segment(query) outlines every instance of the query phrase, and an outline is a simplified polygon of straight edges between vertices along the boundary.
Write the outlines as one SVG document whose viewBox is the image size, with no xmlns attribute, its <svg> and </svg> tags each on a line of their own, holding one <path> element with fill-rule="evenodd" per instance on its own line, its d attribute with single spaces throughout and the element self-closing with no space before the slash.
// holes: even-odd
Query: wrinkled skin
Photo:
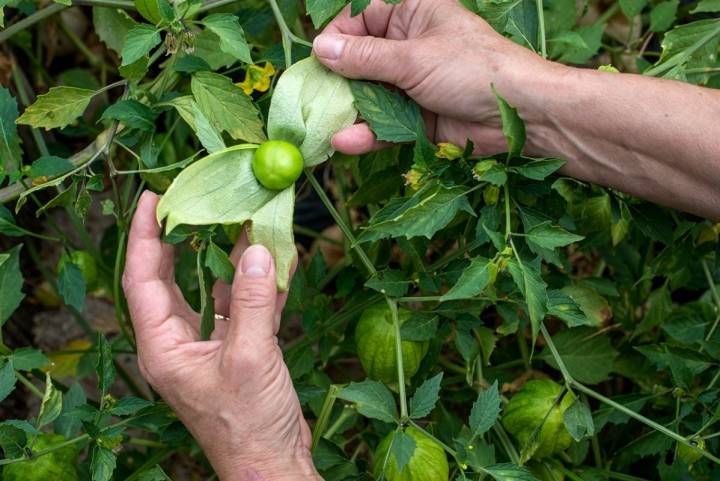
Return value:
<svg viewBox="0 0 720 481">
<path fill-rule="evenodd" d="M 451 142 L 464 147 L 468 138 L 475 142 L 478 152 L 493 153 L 504 150 L 506 144 L 500 128 L 501 122 L 496 98 L 490 87 L 493 82 L 501 95 L 512 96 L 510 84 L 516 82 L 513 78 L 528 72 L 538 75 L 554 66 L 527 50 L 510 42 L 497 33 L 482 19 L 466 9 L 455 0 L 405 0 L 398 5 L 389 5 L 381 1 L 373 1 L 364 13 L 352 18 L 348 7 L 333 21 L 314 42 L 314 52 L 323 64 L 348 78 L 377 80 L 391 84 L 403 90 L 423 108 L 429 136 L 436 142 Z M 336 134 L 333 143 L 338 150 L 347 153 L 362 153 L 382 147 L 364 122 Z M 341 49 L 343 54 L 336 59 L 331 58 Z"/>
<path fill-rule="evenodd" d="M 199 341 L 200 317 L 187 304 L 174 280 L 173 247 L 160 241 L 161 230 L 154 218 L 158 197 L 146 191 L 141 198 L 131 226 L 123 283 L 138 343 L 138 360 L 141 373 L 150 384 L 176 412 L 203 448 L 221 480 L 320 479 L 313 466 L 310 454 L 310 431 L 305 421 L 276 337 L 282 308 L 288 295 L 276 292 L 275 272 L 272 257 L 263 246 L 249 247 L 244 235 L 232 252 L 231 259 L 238 267 L 232 287 L 220 282 L 213 289 L 216 313 L 229 317 L 228 321 L 218 320 L 211 341 Z"/>
</svg>

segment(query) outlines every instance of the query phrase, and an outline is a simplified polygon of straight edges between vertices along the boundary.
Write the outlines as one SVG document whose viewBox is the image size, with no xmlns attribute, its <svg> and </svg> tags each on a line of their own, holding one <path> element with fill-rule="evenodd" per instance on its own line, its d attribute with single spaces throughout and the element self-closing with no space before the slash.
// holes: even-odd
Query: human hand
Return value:
<svg viewBox="0 0 720 481">
<path fill-rule="evenodd" d="M 230 258 L 237 267 L 232 287 L 220 281 L 213 290 L 216 312 L 230 320 L 218 320 L 210 341 L 200 341 L 200 317 L 186 302 L 174 279 L 173 247 L 160 241 L 161 229 L 155 218 L 158 196 L 146 191 L 140 199 L 130 230 L 123 284 L 138 343 L 138 363 L 142 375 L 174 410 L 202 447 L 221 480 L 242 480 L 321 479 L 313 466 L 310 452 L 311 436 L 276 338 L 286 294 L 277 293 L 273 258 L 263 246 L 249 246 L 245 235 L 235 247 Z"/>
<path fill-rule="evenodd" d="M 501 95 L 513 105 L 519 106 L 530 134 L 543 127 L 542 108 L 528 92 L 536 89 L 539 79 L 545 84 L 564 67 L 549 62 L 498 34 L 481 18 L 466 9 L 455 0 L 405 0 L 397 5 L 390 5 L 380 0 L 373 0 L 361 16 L 351 17 L 349 6 L 338 15 L 315 40 L 313 51 L 320 61 L 329 68 L 349 78 L 382 81 L 402 89 L 422 107 L 428 134 L 436 142 L 450 142 L 464 146 L 468 138 L 474 142 L 478 154 L 493 154 L 507 150 L 506 143 L 501 131 L 501 121 L 496 99 L 491 89 L 493 83 Z M 332 139 L 335 149 L 348 154 L 361 154 L 381 147 L 366 124 L 361 123 L 340 132 Z M 528 135 L 528 151 L 533 152 L 533 135 Z"/>
</svg>

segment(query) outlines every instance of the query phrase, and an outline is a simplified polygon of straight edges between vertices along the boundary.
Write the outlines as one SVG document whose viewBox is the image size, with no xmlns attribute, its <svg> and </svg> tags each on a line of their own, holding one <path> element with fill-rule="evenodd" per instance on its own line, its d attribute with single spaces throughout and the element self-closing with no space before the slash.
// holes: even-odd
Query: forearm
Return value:
<svg viewBox="0 0 720 481">
<path fill-rule="evenodd" d="M 654 202 L 713 219 L 720 218 L 720 92 L 677 82 L 626 74 L 618 74 L 549 65 L 550 75 L 543 75 L 521 100 L 520 113 L 528 118 L 528 149 L 535 156 L 559 156 L 568 160 L 564 173 L 578 178 L 614 188 Z"/>
</svg>

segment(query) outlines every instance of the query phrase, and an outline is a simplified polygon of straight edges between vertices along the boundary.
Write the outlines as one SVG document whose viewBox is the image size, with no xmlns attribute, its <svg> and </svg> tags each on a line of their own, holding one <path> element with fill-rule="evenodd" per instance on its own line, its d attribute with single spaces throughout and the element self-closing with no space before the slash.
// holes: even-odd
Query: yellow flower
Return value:
<svg viewBox="0 0 720 481">
<path fill-rule="evenodd" d="M 256 65 L 250 65 L 246 72 L 245 79 L 241 82 L 235 84 L 242 89 L 247 95 L 251 95 L 254 91 L 265 92 L 269 89 L 271 82 L 271 78 L 276 72 L 273 65 L 267 61 L 263 67 Z"/>
<path fill-rule="evenodd" d="M 438 150 L 435 157 L 450 160 L 455 160 L 461 158 L 465 150 L 451 143 L 438 143 Z"/>
</svg>

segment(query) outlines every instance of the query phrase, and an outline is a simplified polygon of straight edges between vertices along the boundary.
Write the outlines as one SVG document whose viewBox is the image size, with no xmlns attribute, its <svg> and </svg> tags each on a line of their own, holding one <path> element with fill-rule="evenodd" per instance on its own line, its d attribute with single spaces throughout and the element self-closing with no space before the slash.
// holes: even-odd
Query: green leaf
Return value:
<svg viewBox="0 0 720 481">
<path fill-rule="evenodd" d="M 557 317 L 565 322 L 568 327 L 575 327 L 583 325 L 593 325 L 592 321 L 589 320 L 577 302 L 568 294 L 560 290 L 552 290 L 547 292 L 548 296 L 548 301 L 547 306 L 549 315 Z"/>
<path fill-rule="evenodd" d="M 36 349 L 28 347 L 20 348 L 15 350 L 10 357 L 12 361 L 14 368 L 19 371 L 30 371 L 35 369 L 39 369 L 50 366 L 51 362 L 42 352 Z"/>
<path fill-rule="evenodd" d="M 63 405 L 61 415 L 54 421 L 53 426 L 55 432 L 62 435 L 66 438 L 70 438 L 78 433 L 82 426 L 82 420 L 77 416 L 73 415 L 72 410 L 77 407 L 86 404 L 87 399 L 84 390 L 80 384 L 74 382 L 70 387 L 63 395 Z"/>
<path fill-rule="evenodd" d="M 417 312 L 413 312 L 410 318 L 402 324 L 400 329 L 401 333 L 401 339 L 404 341 L 412 341 L 421 342 L 433 339 L 438 329 L 438 316 L 429 313 Z"/>
<path fill-rule="evenodd" d="M 101 119 L 112 119 L 117 120 L 128 127 L 138 129 L 147 132 L 151 132 L 155 130 L 155 121 L 156 115 L 147 105 L 143 104 L 136 100 L 131 99 L 122 100 L 108 107 L 102 114 Z"/>
<path fill-rule="evenodd" d="M 578 327 L 571 329 L 567 329 L 557 332 L 552 338 L 560 356 L 573 378 L 581 382 L 589 384 L 596 384 L 606 380 L 612 370 L 614 361 L 617 353 L 611 346 L 609 338 L 605 335 L 599 335 L 596 329 L 588 327 Z M 555 369 L 559 369 L 557 363 L 547 347 L 539 356 Z"/>
<path fill-rule="evenodd" d="M 526 468 L 508 463 L 503 463 L 484 467 L 482 470 L 491 476 L 497 481 L 538 481 Z"/>
<path fill-rule="evenodd" d="M 498 383 L 497 380 L 487 389 L 481 391 L 472 408 L 469 420 L 469 426 L 472 432 L 473 436 L 481 436 L 491 429 L 497 420 L 500 413 L 500 396 L 498 390 Z"/>
<path fill-rule="evenodd" d="M 391 142 L 411 142 L 416 140 L 418 134 L 417 126 L 422 124 L 422 119 L 418 105 L 413 101 L 397 92 L 391 91 L 381 85 L 360 81 L 351 81 L 350 84 L 356 107 L 363 119 L 367 121 L 370 127 L 379 140 Z"/>
<path fill-rule="evenodd" d="M 221 135 L 202 112 L 196 102 L 192 101 L 192 110 L 193 126 L 199 141 L 207 151 L 209 153 L 214 153 L 227 148 Z"/>
<path fill-rule="evenodd" d="M 155 47 L 161 43 L 160 31 L 153 26 L 146 24 L 138 24 L 131 28 L 128 32 L 125 38 L 121 53 L 122 61 L 122 66 L 126 66 L 132 64 L 146 55 Z"/>
<path fill-rule="evenodd" d="M 66 305 L 71 306 L 79 312 L 82 312 L 85 300 L 86 292 L 86 282 L 79 267 L 71 262 L 65 262 L 59 272 L 57 284 L 58 291 Z"/>
<path fill-rule="evenodd" d="M 671 27 L 671 26 L 675 21 L 679 4 L 679 0 L 668 0 L 657 4 L 653 8 L 650 17 L 650 31 L 655 32 L 663 32 Z"/>
<path fill-rule="evenodd" d="M 92 449 L 90 469 L 92 478 L 93 481 L 110 481 L 115 470 L 117 460 L 115 455 L 112 450 L 95 444 Z"/>
<path fill-rule="evenodd" d="M 86 89 L 61 86 L 51 88 L 46 94 L 38 96 L 36 101 L 25 110 L 21 116 L 17 119 L 16 123 L 28 125 L 37 128 L 43 127 L 47 130 L 57 128 L 63 128 L 72 123 L 82 115 L 96 91 Z"/>
<path fill-rule="evenodd" d="M 220 38 L 214 33 L 207 28 L 195 36 L 194 41 L 194 50 L 193 54 L 201 59 L 210 66 L 210 70 L 218 70 L 224 67 L 228 67 L 236 62 L 235 57 L 224 52 L 220 48 Z"/>
<path fill-rule="evenodd" d="M 525 298 L 531 323 L 533 338 L 533 344 L 540 329 L 540 324 L 544 318 L 548 299 L 546 289 L 547 286 L 543 280 L 539 269 L 528 264 L 515 259 L 511 259 L 508 264 L 508 268 L 515 283 Z"/>
<path fill-rule="evenodd" d="M 476 0 L 478 13 L 496 30 L 501 33 L 505 32 L 511 12 L 522 3 L 522 0 Z"/>
<path fill-rule="evenodd" d="M 397 472 L 402 473 L 404 468 L 410 461 L 415 452 L 416 446 L 416 440 L 404 431 L 397 431 L 393 438 L 390 451 L 395 458 L 397 465 Z"/>
<path fill-rule="evenodd" d="M 73 169 L 74 165 L 67 159 L 56 156 L 50 155 L 48 156 L 43 156 L 32 162 L 31 169 L 31 175 L 33 178 L 44 177 L 56 177 L 66 173 Z"/>
<path fill-rule="evenodd" d="M 175 179 L 161 199 L 157 209 L 157 217 L 159 222 L 166 218 L 166 233 L 170 233 L 179 225 L 242 224 L 251 218 L 254 213 L 277 195 L 274 191 L 267 190 L 258 183 L 252 171 L 251 164 L 253 150 L 246 146 L 240 145 L 217 152 L 197 161 L 186 168 Z M 227 206 L 219 210 L 218 206 Z"/>
<path fill-rule="evenodd" d="M 278 290 L 286 291 L 289 286 L 291 268 L 297 257 L 297 251 L 294 240 L 293 219 L 295 196 L 295 189 L 292 185 L 286 189 L 278 193 L 270 200 L 253 214 L 250 219 L 251 223 L 248 232 L 248 237 L 251 243 L 264 245 L 274 256 Z"/>
<path fill-rule="evenodd" d="M 140 481 L 172 481 L 162 469 L 160 466 L 156 465 L 156 466 L 142 472 L 137 479 Z"/>
<path fill-rule="evenodd" d="M 401 271 L 390 269 L 386 269 L 379 272 L 368 280 L 364 286 L 392 297 L 401 297 L 406 294 L 412 282 L 406 279 L 406 277 Z"/>
<path fill-rule="evenodd" d="M 62 413 L 63 399 L 62 393 L 54 386 L 50 373 L 46 373 L 45 384 L 45 390 L 37 420 L 36 425 L 39 428 L 54 421 Z"/>
<path fill-rule="evenodd" d="M 120 54 L 122 50 L 125 39 L 128 33 L 137 23 L 125 11 L 115 8 L 93 7 L 93 23 L 95 32 L 101 40 L 109 48 Z"/>
<path fill-rule="evenodd" d="M 116 374 L 113 359 L 112 347 L 103 334 L 98 334 L 97 347 L 98 354 L 96 367 L 96 371 L 98 383 L 98 389 L 103 393 L 107 393 L 114 383 Z"/>
<path fill-rule="evenodd" d="M 619 4 L 622 11 L 628 18 L 632 18 L 640 14 L 643 9 L 647 4 L 647 0 L 619 0 Z"/>
<path fill-rule="evenodd" d="M 509 154 L 513 156 L 520 155 L 524 147 L 526 139 L 526 134 L 524 121 L 520 117 L 516 108 L 513 107 L 500 95 L 493 84 L 492 90 L 496 98 L 500 112 L 502 121 L 502 131 L 507 141 Z"/>
<path fill-rule="evenodd" d="M 397 414 L 395 403 L 392 394 L 384 385 L 379 382 L 368 379 L 360 383 L 352 382 L 338 394 L 338 398 L 354 403 L 359 413 L 368 418 L 375 419 L 390 423 L 396 422 Z"/>
<path fill-rule="evenodd" d="M 8 90 L 0 85 L 0 168 L 3 169 L 5 174 L 16 172 L 21 165 L 22 153 L 20 146 L 20 139 L 17 132 L 16 122 L 18 115 L 17 103 Z"/>
<path fill-rule="evenodd" d="M 332 136 L 340 130 L 353 124 L 357 116 L 357 112 L 353 106 L 353 99 L 348 80 L 325 68 L 313 56 L 292 65 L 280 78 L 275 88 L 268 116 L 268 137 L 273 140 L 284 140 L 297 146 L 303 155 L 306 167 L 317 165 L 327 160 L 334 152 L 331 143 Z"/>
<path fill-rule="evenodd" d="M 362 13 L 370 4 L 372 0 L 352 0 L 351 5 L 351 16 L 353 17 L 358 15 Z"/>
<path fill-rule="evenodd" d="M 550 220 L 536 225 L 526 232 L 527 238 L 539 246 L 548 249 L 553 249 L 566 246 L 572 243 L 581 241 L 585 237 L 574 234 L 559 226 L 552 226 Z"/>
<path fill-rule="evenodd" d="M 205 266 L 209 268 L 215 277 L 228 284 L 232 284 L 233 279 L 235 272 L 235 268 L 229 258 L 228 254 L 211 241 L 209 241 L 205 257 Z"/>
<path fill-rule="evenodd" d="M 11 212 L 6 208 L 0 204 L 0 234 L 3 234 L 7 236 L 18 237 L 25 235 L 25 231 L 17 226 L 16 222 Z M 2 254 L 0 254 L 0 265 L 2 265 Z M 0 324 L 2 324 L 2 320 L 0 317 Z"/>
<path fill-rule="evenodd" d="M 226 132 L 234 139 L 257 143 L 263 143 L 266 139 L 257 109 L 250 98 L 244 93 L 242 89 L 234 85 L 231 79 L 216 73 L 200 71 L 193 75 L 191 83 L 191 89 L 200 110 L 215 128 L 220 132 Z"/>
<path fill-rule="evenodd" d="M 662 54 L 657 64 L 644 72 L 645 75 L 662 76 L 666 78 L 699 81 L 709 79 L 708 74 L 694 74 L 688 78 L 685 70 L 693 68 L 702 68 L 714 63 L 720 43 L 720 19 L 701 20 L 676 27 L 665 33 L 662 43 Z"/>
<path fill-rule="evenodd" d="M 244 32 L 236 15 L 228 13 L 218 13 L 207 16 L 202 20 L 202 24 L 204 25 L 218 36 L 220 40 L 220 49 L 224 52 L 245 63 L 249 64 L 253 63 L 248 45 L 246 41 Z"/>
<path fill-rule="evenodd" d="M 494 262 L 483 257 L 479 256 L 471 259 L 470 265 L 464 269 L 460 277 L 452 288 L 440 298 L 441 303 L 449 300 L 466 299 L 471 298 L 481 294 L 487 286 L 493 283 L 497 274 L 497 267 Z"/>
<path fill-rule="evenodd" d="M 16 381 L 16 377 L 14 368 L 12 362 L 6 361 L 3 366 L 0 370 L 0 402 L 4 400 L 14 389 Z"/>
<path fill-rule="evenodd" d="M 563 417 L 565 426 L 572 437 L 578 442 L 585 438 L 592 437 L 595 431 L 592 415 L 588 406 L 583 402 L 576 398 L 572 405 L 564 412 Z"/>
<path fill-rule="evenodd" d="M 22 292 L 23 280 L 22 274 L 19 267 L 19 255 L 22 245 L 18 245 L 6 253 L 0 253 L 0 327 L 8 320 L 10 316 L 19 306 L 24 297 Z"/>
<path fill-rule="evenodd" d="M 694 14 L 699 13 L 709 13 L 720 12 L 720 0 L 701 0 L 697 5 L 690 13 Z"/>
<path fill-rule="evenodd" d="M 433 377 L 424 381 L 416 390 L 410 401 L 409 417 L 413 419 L 420 419 L 428 416 L 435 406 L 438 400 L 443 376 L 442 371 Z"/>
<path fill-rule="evenodd" d="M 306 9 L 307 13 L 311 18 L 315 29 L 318 30 L 329 20 L 335 16 L 346 4 L 348 0 L 307 0 L 306 5 Z"/>
<path fill-rule="evenodd" d="M 537 180 L 543 180 L 547 177 L 555 172 L 559 169 L 566 163 L 564 160 L 552 158 L 546 159 L 538 159 L 530 161 L 520 166 L 511 167 L 510 170 L 530 179 Z"/>
<path fill-rule="evenodd" d="M 125 416 L 133 414 L 143 409 L 153 405 L 151 401 L 141 398 L 131 396 L 120 399 L 108 412 L 116 416 Z"/>
<path fill-rule="evenodd" d="M 471 215 L 475 215 L 467 198 L 467 188 L 458 186 L 447 188 L 439 184 L 428 183 L 411 197 L 399 198 L 394 198 L 373 216 L 359 239 L 361 243 L 391 237 L 405 237 L 410 238 L 423 236 L 429 239 L 437 232 L 449 224 L 461 210 Z"/>
</svg>

